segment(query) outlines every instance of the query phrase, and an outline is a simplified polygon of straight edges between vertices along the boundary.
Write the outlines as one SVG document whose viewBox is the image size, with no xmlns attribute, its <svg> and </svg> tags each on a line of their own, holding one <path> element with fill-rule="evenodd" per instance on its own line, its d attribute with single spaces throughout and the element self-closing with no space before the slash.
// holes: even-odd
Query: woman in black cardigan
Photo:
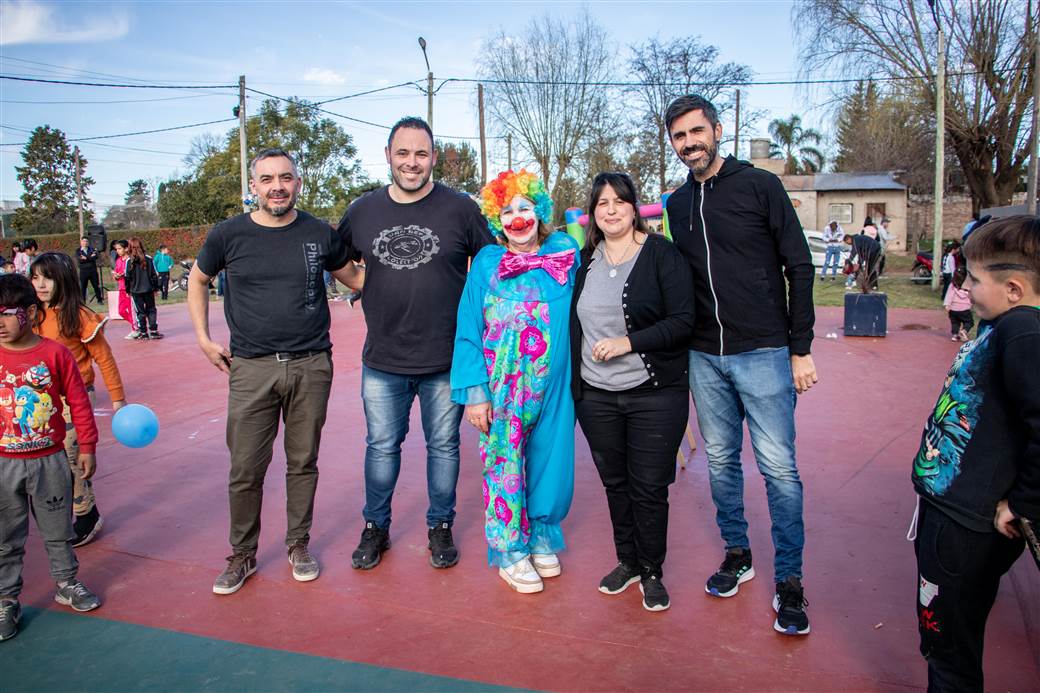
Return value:
<svg viewBox="0 0 1040 693">
<path fill-rule="evenodd" d="M 661 580 L 666 548 L 669 486 L 675 479 L 675 457 L 688 421 L 687 349 L 693 326 L 693 281 L 688 265 L 671 241 L 650 232 L 639 214 L 635 186 L 624 173 L 601 173 L 595 178 L 590 197 L 587 239 L 575 284 L 571 312 L 572 387 L 577 415 L 606 491 L 619 565 L 600 581 L 599 591 L 616 595 L 639 580 L 645 609 L 656 611 L 667 609 L 671 602 Z"/>
</svg>

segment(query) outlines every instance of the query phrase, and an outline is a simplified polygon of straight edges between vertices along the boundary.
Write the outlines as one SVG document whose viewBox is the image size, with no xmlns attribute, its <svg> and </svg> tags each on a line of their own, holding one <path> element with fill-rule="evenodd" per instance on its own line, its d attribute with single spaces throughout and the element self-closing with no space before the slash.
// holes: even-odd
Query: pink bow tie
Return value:
<svg viewBox="0 0 1040 693">
<path fill-rule="evenodd" d="M 533 253 L 516 253 L 506 252 L 500 262 L 498 272 L 501 279 L 511 278 L 533 269 L 542 268 L 562 286 L 567 282 L 567 273 L 574 263 L 574 249 L 563 251 L 541 255 Z"/>
</svg>

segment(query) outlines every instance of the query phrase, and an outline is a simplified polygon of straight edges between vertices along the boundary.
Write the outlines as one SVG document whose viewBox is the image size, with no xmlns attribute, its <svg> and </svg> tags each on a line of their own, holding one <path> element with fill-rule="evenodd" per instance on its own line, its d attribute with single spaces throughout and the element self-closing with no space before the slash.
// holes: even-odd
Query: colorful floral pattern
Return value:
<svg viewBox="0 0 1040 693">
<path fill-rule="evenodd" d="M 488 294 L 484 306 L 485 331 L 483 337 L 492 407 L 492 422 L 489 435 L 481 435 L 481 456 L 485 466 L 483 491 L 486 513 L 486 536 L 490 550 L 502 552 L 526 551 L 531 532 L 526 510 L 526 492 L 524 474 L 524 445 L 541 412 L 549 361 L 549 315 L 546 305 L 533 301 L 515 301 Z"/>
</svg>

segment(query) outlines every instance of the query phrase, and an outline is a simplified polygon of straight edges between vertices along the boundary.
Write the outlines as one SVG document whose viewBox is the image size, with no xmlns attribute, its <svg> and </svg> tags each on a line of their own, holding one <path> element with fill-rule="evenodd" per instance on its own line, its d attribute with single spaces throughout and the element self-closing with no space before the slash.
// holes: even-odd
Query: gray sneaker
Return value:
<svg viewBox="0 0 1040 693">
<path fill-rule="evenodd" d="M 227 558 L 228 565 L 216 580 L 213 586 L 213 592 L 217 594 L 226 595 L 235 593 L 241 588 L 247 578 L 256 572 L 257 564 L 255 556 L 243 554 L 235 554 Z"/>
<path fill-rule="evenodd" d="M 18 631 L 18 624 L 21 614 L 21 608 L 18 600 L 8 599 L 0 600 L 0 641 L 6 640 L 14 637 Z"/>
<path fill-rule="evenodd" d="M 294 579 L 302 582 L 311 581 L 317 579 L 320 573 L 320 568 L 317 559 L 310 553 L 306 544 L 298 542 L 291 545 L 288 549 L 288 553 L 289 561 L 292 566 Z"/>
<path fill-rule="evenodd" d="M 78 580 L 74 578 L 58 585 L 54 600 L 58 603 L 69 607 L 80 612 L 86 612 L 98 608 L 101 604 L 100 599 Z"/>
</svg>

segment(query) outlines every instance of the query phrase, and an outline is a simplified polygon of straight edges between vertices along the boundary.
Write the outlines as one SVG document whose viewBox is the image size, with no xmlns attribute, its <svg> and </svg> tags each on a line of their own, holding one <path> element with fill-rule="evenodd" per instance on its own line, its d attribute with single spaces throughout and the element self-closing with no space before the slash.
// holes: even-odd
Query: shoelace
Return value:
<svg viewBox="0 0 1040 693">
<path fill-rule="evenodd" d="M 731 573 L 735 574 L 737 571 L 737 567 L 745 558 L 745 554 L 727 553 L 721 566 L 719 572 L 724 573 Z"/>
<path fill-rule="evenodd" d="M 11 601 L 2 601 L 0 604 L 0 619 L 6 620 L 13 618 L 13 614 L 15 613 L 17 606 L 17 602 Z"/>
<path fill-rule="evenodd" d="M 228 571 L 237 571 L 242 569 L 247 561 L 248 557 L 244 555 L 237 554 L 226 558 L 229 562 Z"/>
<path fill-rule="evenodd" d="M 779 589 L 780 603 L 782 609 L 792 608 L 795 609 L 801 609 L 809 605 L 808 601 L 804 598 L 804 591 L 784 585 Z"/>
<path fill-rule="evenodd" d="M 84 597 L 89 596 L 89 593 L 84 584 L 76 580 L 66 583 L 65 588 L 70 590 L 75 596 Z"/>
</svg>

